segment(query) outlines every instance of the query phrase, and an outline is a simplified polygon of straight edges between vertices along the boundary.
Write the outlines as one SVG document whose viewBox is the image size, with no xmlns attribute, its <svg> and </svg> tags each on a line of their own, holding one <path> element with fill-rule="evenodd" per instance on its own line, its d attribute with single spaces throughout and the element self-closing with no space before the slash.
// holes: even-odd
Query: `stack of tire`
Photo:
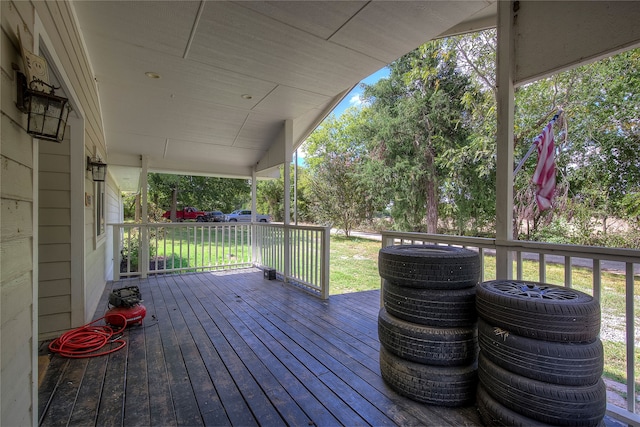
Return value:
<svg viewBox="0 0 640 427">
<path fill-rule="evenodd" d="M 537 282 L 510 280 L 497 280 L 479 283 L 476 295 L 478 315 L 478 336 L 479 342 L 477 407 L 482 421 L 487 425 L 520 426 L 543 425 L 570 426 L 597 426 L 602 422 L 606 409 L 606 388 L 601 378 L 603 370 L 603 347 L 598 337 L 600 326 L 600 305 L 594 298 L 574 289 Z"/>
<path fill-rule="evenodd" d="M 390 387 L 400 394 L 418 402 L 451 407 L 468 405 L 474 403 L 477 384 L 477 354 L 478 350 L 476 320 L 475 293 L 479 279 L 480 263 L 478 254 L 470 250 L 454 247 L 427 245 L 398 245 L 382 248 L 379 252 L 379 274 L 383 278 L 382 305 L 378 318 L 378 332 L 381 345 L 380 352 L 380 363 L 381 375 Z"/>
</svg>

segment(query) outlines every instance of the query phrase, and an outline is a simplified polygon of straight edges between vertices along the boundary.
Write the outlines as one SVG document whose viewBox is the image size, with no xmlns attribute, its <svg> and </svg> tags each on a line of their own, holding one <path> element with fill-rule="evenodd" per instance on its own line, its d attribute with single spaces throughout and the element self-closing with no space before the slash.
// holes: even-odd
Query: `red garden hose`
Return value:
<svg viewBox="0 0 640 427">
<path fill-rule="evenodd" d="M 106 317 L 100 318 L 81 327 L 68 331 L 53 341 L 49 345 L 49 350 L 62 356 L 70 358 L 84 358 L 100 356 L 112 353 L 124 347 L 127 343 L 123 340 L 118 338 L 112 339 L 113 337 L 118 335 L 123 332 L 127 324 L 127 320 L 125 316 L 121 314 L 112 314 L 112 316 L 120 316 L 123 318 L 122 327 L 115 332 L 109 325 L 93 325 Z M 94 353 L 110 343 L 118 344 L 117 346 L 108 350 L 97 353 Z"/>
</svg>

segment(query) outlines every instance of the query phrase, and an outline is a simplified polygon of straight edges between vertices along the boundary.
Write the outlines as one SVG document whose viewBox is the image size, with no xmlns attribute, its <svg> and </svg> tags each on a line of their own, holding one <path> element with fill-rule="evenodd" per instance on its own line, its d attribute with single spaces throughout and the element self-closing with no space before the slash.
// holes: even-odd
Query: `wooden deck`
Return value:
<svg viewBox="0 0 640 427">
<path fill-rule="evenodd" d="M 40 385 L 39 410 L 41 425 L 123 425 L 127 426 L 210 425 L 267 425 L 320 426 L 391 425 L 478 426 L 480 422 L 474 407 L 452 409 L 421 404 L 400 396 L 388 387 L 380 377 L 377 326 L 379 290 L 333 296 L 323 301 L 281 282 L 264 280 L 261 270 L 247 269 L 228 272 L 170 275 L 114 282 L 105 292 L 97 317 L 102 317 L 111 288 L 135 285 L 140 287 L 147 313 L 143 326 L 129 327 L 124 335 L 129 345 L 111 355 L 87 359 L 68 359 L 53 355 Z"/>
</svg>

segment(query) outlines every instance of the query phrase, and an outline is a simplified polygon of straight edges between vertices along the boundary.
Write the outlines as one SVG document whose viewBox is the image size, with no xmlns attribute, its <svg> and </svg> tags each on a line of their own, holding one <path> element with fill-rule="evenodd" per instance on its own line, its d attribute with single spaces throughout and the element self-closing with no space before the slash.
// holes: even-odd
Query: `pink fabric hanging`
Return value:
<svg viewBox="0 0 640 427">
<path fill-rule="evenodd" d="M 537 145 L 538 159 L 537 165 L 534 174 L 532 178 L 532 182 L 537 185 L 536 196 L 536 201 L 541 212 L 552 207 L 552 198 L 555 191 L 556 181 L 555 158 L 555 150 L 553 126 L 553 120 L 543 129 L 541 134 L 536 138 L 535 143 Z"/>
</svg>

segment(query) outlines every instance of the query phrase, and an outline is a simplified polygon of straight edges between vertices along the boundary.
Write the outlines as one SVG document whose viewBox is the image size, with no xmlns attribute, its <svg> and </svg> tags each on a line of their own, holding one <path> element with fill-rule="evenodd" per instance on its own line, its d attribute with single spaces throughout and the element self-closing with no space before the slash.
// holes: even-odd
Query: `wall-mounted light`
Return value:
<svg viewBox="0 0 640 427">
<path fill-rule="evenodd" d="M 105 181 L 107 164 L 102 162 L 99 157 L 95 158 L 87 157 L 87 166 L 86 170 L 91 171 L 92 175 L 93 181 L 100 182 Z"/>
<path fill-rule="evenodd" d="M 17 100 L 16 105 L 23 113 L 28 114 L 28 121 L 27 132 L 35 137 L 56 142 L 60 142 L 63 140 L 69 113 L 71 109 L 67 98 L 61 97 L 55 95 L 55 89 L 59 89 L 41 80 L 34 79 L 27 86 L 27 80 L 25 75 L 18 71 L 17 74 Z"/>
</svg>

